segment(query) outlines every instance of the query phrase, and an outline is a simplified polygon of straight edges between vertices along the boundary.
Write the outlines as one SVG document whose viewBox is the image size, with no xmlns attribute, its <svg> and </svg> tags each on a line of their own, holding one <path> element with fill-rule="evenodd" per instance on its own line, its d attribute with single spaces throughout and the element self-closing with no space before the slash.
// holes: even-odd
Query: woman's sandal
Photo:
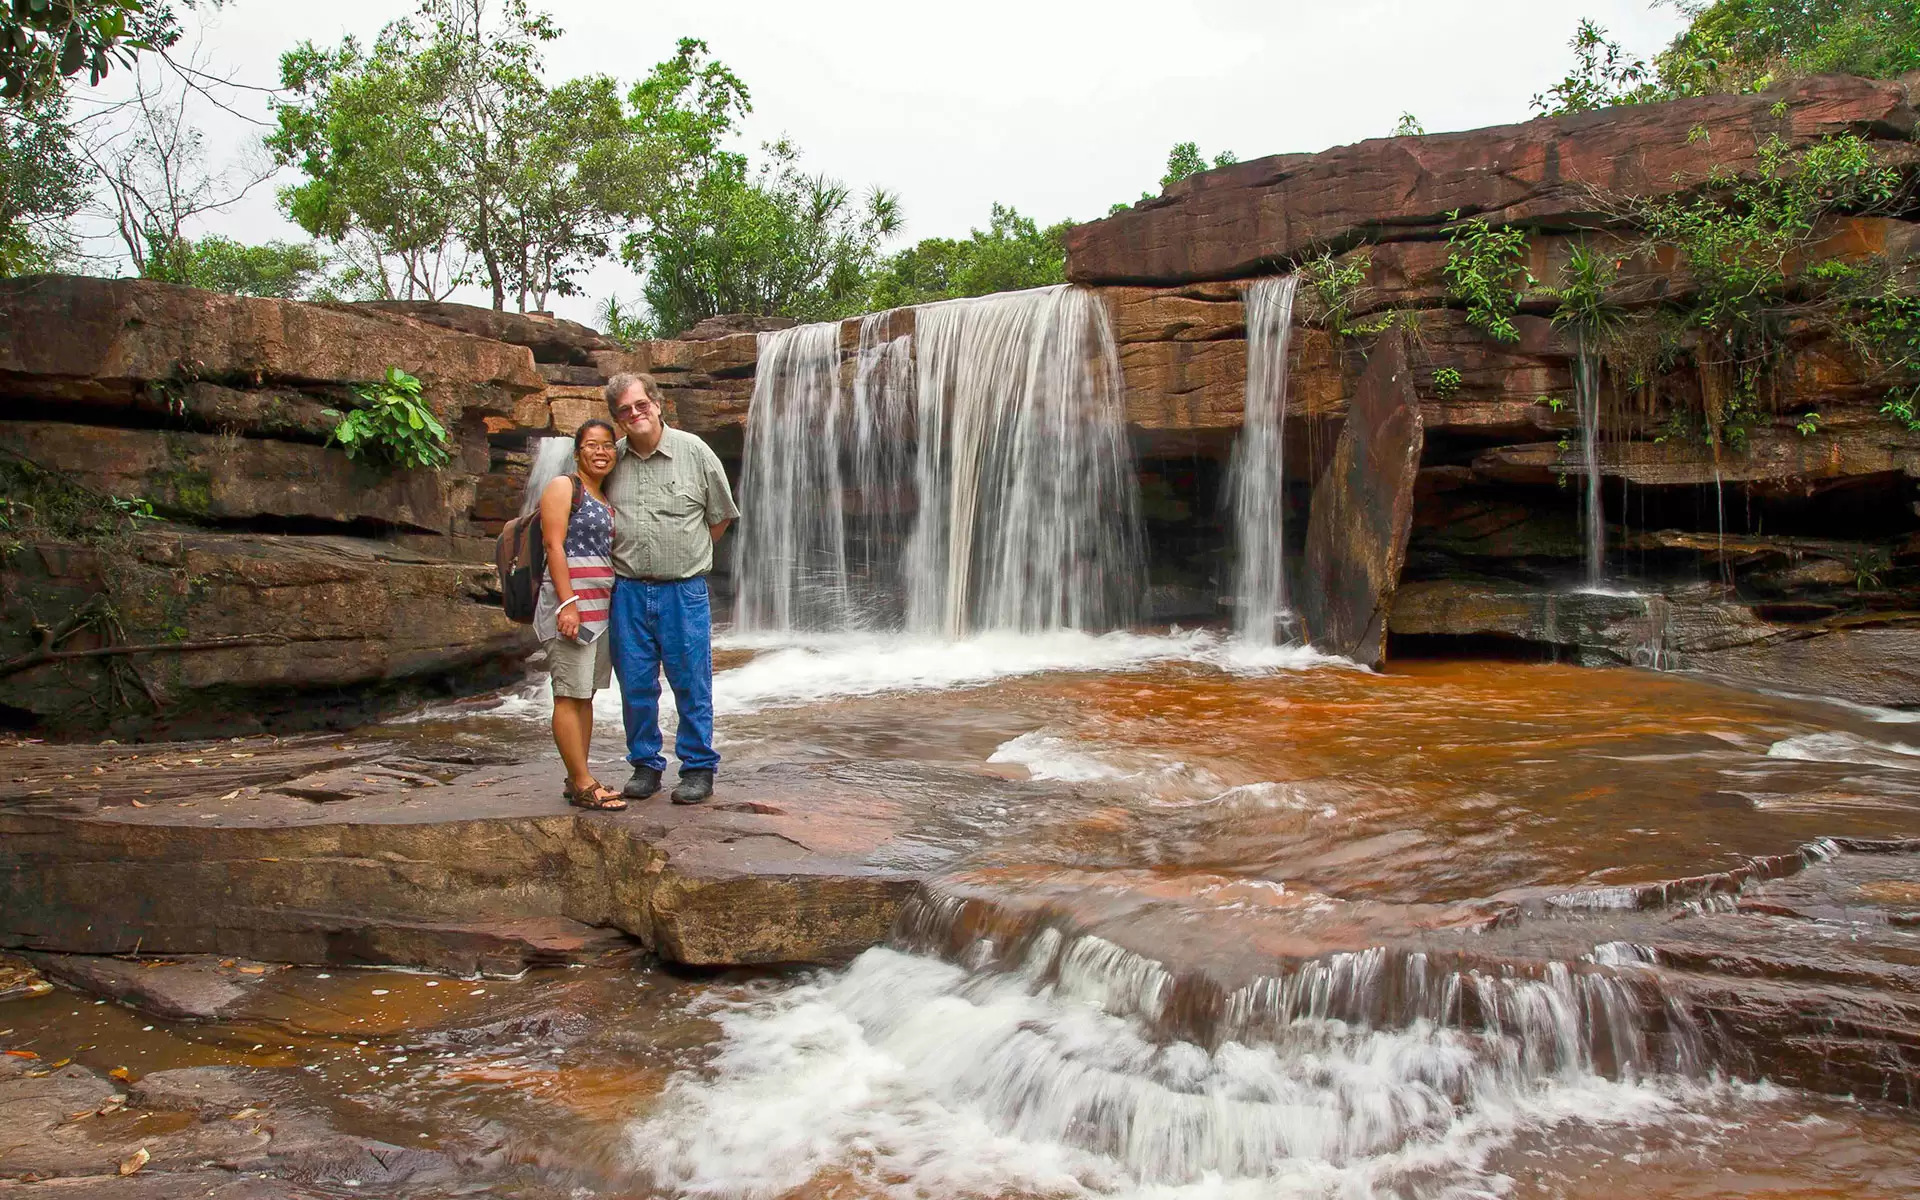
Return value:
<svg viewBox="0 0 1920 1200">
<path fill-rule="evenodd" d="M 586 788 L 576 790 L 570 782 L 563 788 L 563 795 L 570 806 L 603 811 L 619 811 L 627 808 L 627 801 L 617 792 L 595 781 Z"/>
</svg>

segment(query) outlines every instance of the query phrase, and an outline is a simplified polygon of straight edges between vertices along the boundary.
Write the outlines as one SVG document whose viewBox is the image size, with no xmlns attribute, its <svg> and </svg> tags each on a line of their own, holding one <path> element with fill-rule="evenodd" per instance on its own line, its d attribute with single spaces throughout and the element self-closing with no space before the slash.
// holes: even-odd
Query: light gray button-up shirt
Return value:
<svg viewBox="0 0 1920 1200">
<path fill-rule="evenodd" d="M 713 545 L 709 527 L 739 515 L 719 458 L 698 436 L 667 426 L 654 453 L 643 457 L 620 440 L 617 462 L 603 483 L 603 491 L 614 508 L 613 566 L 619 576 L 650 579 L 683 579 L 707 573 L 712 567 Z"/>
</svg>

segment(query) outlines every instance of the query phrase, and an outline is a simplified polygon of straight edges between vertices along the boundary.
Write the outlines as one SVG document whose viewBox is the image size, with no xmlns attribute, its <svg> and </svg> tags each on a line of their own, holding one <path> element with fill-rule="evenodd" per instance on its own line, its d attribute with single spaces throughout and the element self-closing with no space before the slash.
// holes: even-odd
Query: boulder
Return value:
<svg viewBox="0 0 1920 1200">
<path fill-rule="evenodd" d="M 760 316 L 744 314 L 721 314 L 703 319 L 688 329 L 676 335 L 675 340 L 683 342 L 702 342 L 742 334 L 753 334 L 776 331 L 793 327 L 799 323 L 793 318 L 774 316 Z"/>
<path fill-rule="evenodd" d="M 0 422 L 0 448 L 99 494 L 148 500 L 160 512 L 198 521 L 217 522 L 281 519 L 381 526 L 430 533 L 462 533 L 475 496 L 472 478 L 450 472 L 383 469 L 348 459 L 341 449 L 294 442 L 172 431 L 30 421 Z"/>
<path fill-rule="evenodd" d="M 1423 443 L 1420 405 L 1413 389 L 1405 336 L 1396 331 L 1381 337 L 1371 350 L 1331 461 L 1314 486 L 1307 533 L 1304 576 L 1295 597 L 1305 637 L 1315 648 L 1373 667 L 1384 662 L 1387 618 L 1398 583 L 1412 521 L 1414 490 Z"/>
<path fill-rule="evenodd" d="M 109 722 L 166 723 L 177 729 L 202 723 L 229 733 L 253 728 L 351 723 L 459 681 L 486 686 L 512 676 L 534 644 L 529 628 L 511 623 L 499 608 L 492 564 L 449 561 L 362 538 L 218 533 L 164 527 L 140 530 L 106 545 L 30 541 L 12 556 L 10 585 L 0 602 L 6 656 L 27 653 L 30 628 L 57 625 L 111 586 L 123 645 L 148 645 L 263 636 L 272 640 L 228 648 L 61 660 L 0 676 L 0 703 L 56 728 L 96 728 Z M 105 644 L 97 625 L 80 629 L 61 649 L 84 650 Z"/>
<path fill-rule="evenodd" d="M 323 305 L 220 294 L 148 281 L 41 275 L 0 281 L 0 417 L 46 417 L 48 403 L 97 407 L 174 406 L 191 401 L 191 385 L 203 381 L 232 389 L 281 391 L 378 381 L 392 365 L 420 377 L 437 412 L 451 426 L 465 413 L 508 415 L 516 398 L 543 387 L 527 349 L 421 324 L 404 323 Z"/>
<path fill-rule="evenodd" d="M 1664 194 L 1699 187 L 1718 165 L 1737 171 L 1755 164 L 1758 145 L 1777 134 L 1794 147 L 1838 134 L 1857 133 L 1901 143 L 1913 133 L 1917 119 L 1904 82 L 1829 76 L 1805 79 L 1764 94 L 1707 96 L 1658 104 L 1623 106 L 1459 133 L 1374 139 L 1317 153 L 1271 156 L 1200 173 L 1172 185 L 1161 196 L 1066 233 L 1069 279 L 1080 283 L 1168 285 L 1255 275 L 1329 245 L 1437 235 L 1452 210 L 1527 225 L 1577 227 L 1601 220 L 1610 196 Z M 1689 135 L 1702 125 L 1712 132 L 1710 142 Z"/>
<path fill-rule="evenodd" d="M 583 324 L 543 314 L 504 311 L 445 301 L 365 301 L 335 306 L 345 311 L 395 318 L 446 329 L 529 349 L 536 363 L 590 366 L 593 351 L 620 351 L 621 345 Z"/>
</svg>

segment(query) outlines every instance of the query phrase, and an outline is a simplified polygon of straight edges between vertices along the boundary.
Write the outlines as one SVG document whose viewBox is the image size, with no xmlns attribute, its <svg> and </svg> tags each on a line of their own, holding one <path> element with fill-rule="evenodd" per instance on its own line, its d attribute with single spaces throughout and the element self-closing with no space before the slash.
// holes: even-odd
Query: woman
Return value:
<svg viewBox="0 0 1920 1200">
<path fill-rule="evenodd" d="M 541 527 L 548 568 L 536 606 L 534 629 L 544 641 L 553 690 L 553 735 L 568 774 L 564 795 L 571 806 L 610 811 L 624 810 L 627 801 L 595 780 L 588 767 L 595 692 L 611 682 L 611 657 L 607 629 L 613 577 L 612 558 L 613 512 L 600 487 L 616 461 L 616 432 L 606 420 L 590 419 L 581 425 L 574 436 L 577 473 L 558 476 L 547 484 L 540 498 Z"/>
</svg>

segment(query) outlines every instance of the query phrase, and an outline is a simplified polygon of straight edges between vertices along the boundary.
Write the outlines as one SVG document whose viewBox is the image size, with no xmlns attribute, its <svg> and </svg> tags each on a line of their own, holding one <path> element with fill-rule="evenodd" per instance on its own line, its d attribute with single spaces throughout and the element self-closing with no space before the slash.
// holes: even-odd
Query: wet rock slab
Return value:
<svg viewBox="0 0 1920 1200">
<path fill-rule="evenodd" d="M 0 945 L 57 954 L 227 957 L 268 962 L 394 964 L 456 972 L 510 974 L 532 965 L 589 962 L 637 943 L 670 961 L 704 965 L 842 961 L 883 939 L 929 857 L 902 809 L 886 798 L 798 768 L 725 778 L 709 806 L 674 807 L 662 795 L 619 814 L 582 812 L 561 802 L 557 764 L 459 762 L 460 751 L 308 738 L 160 747 L 11 747 L 0 755 Z M 88 977 L 83 986 L 190 1016 L 222 1009 L 224 988 L 246 986 L 225 969 L 185 968 L 157 977 L 135 968 L 45 959 L 49 969 Z"/>
<path fill-rule="evenodd" d="M 381 1195 L 402 1184 L 431 1184 L 451 1179 L 453 1163 L 447 1154 L 392 1145 L 339 1132 L 319 1112 L 291 1103 L 283 1072 L 242 1068 L 192 1068 L 157 1072 L 130 1083 L 69 1062 L 54 1069 L 9 1056 L 0 1065 L 0 1196 L 43 1197 L 270 1197 L 339 1194 L 338 1188 L 368 1188 Z"/>
</svg>

